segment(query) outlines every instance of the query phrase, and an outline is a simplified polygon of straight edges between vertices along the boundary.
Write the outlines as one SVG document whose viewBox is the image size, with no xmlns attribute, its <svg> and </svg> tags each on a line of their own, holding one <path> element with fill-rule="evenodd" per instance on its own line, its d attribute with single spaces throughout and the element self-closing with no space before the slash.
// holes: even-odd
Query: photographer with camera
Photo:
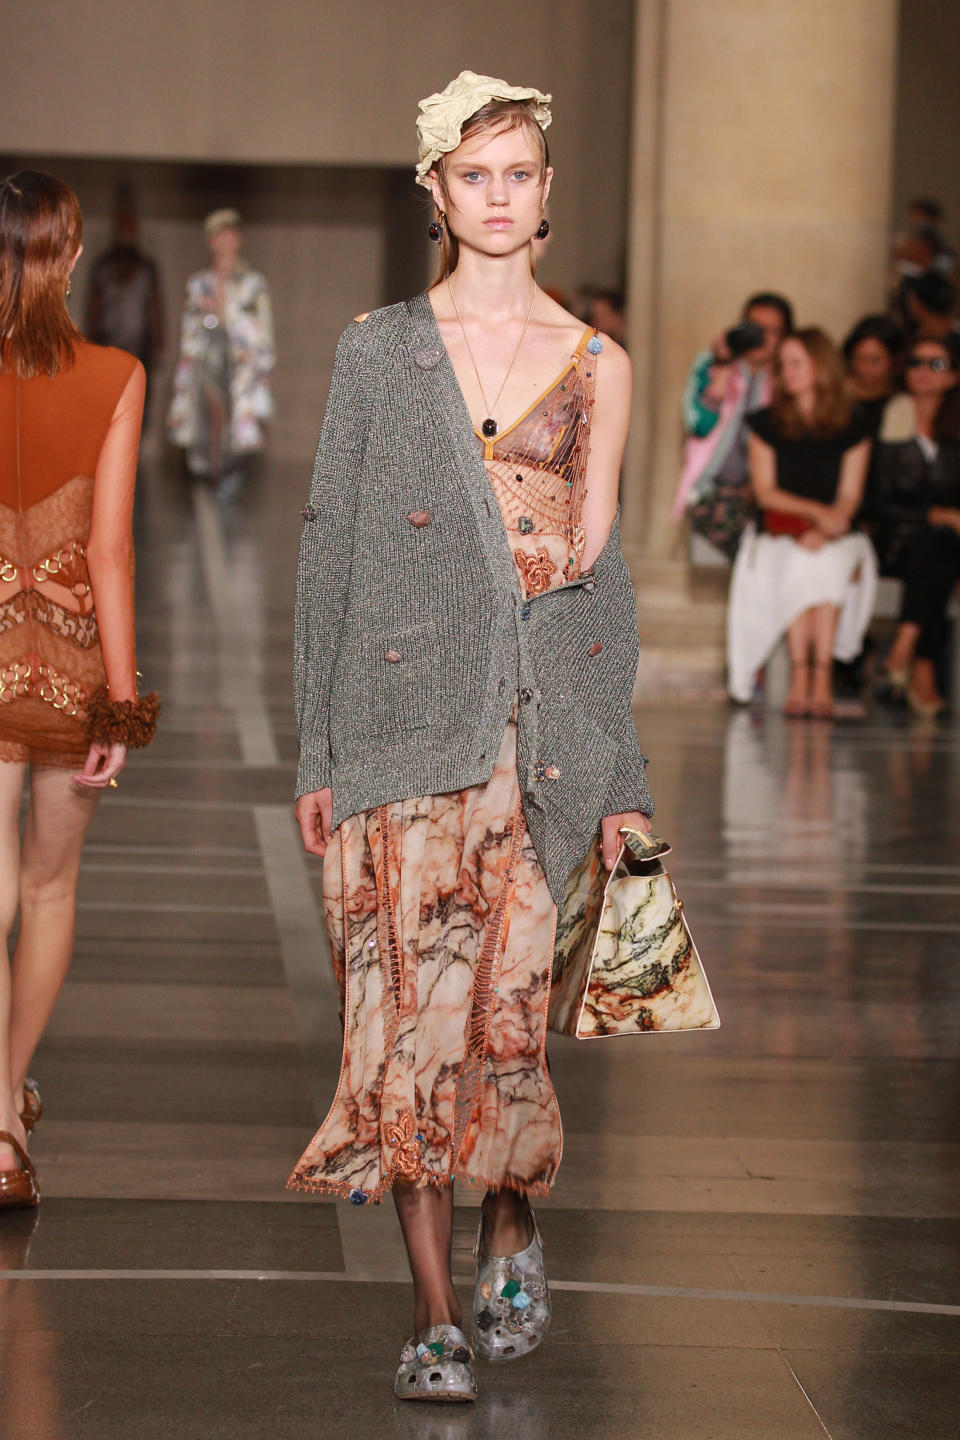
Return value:
<svg viewBox="0 0 960 1440">
<path fill-rule="evenodd" d="M 753 295 L 744 305 L 740 323 L 717 338 L 694 362 L 684 395 L 684 422 L 687 435 L 682 476 L 673 511 L 678 518 L 689 511 L 693 528 L 732 561 L 744 529 L 753 514 L 748 475 L 747 416 L 770 403 L 773 364 L 779 343 L 793 330 L 793 309 L 788 299 L 768 291 Z"/>
</svg>

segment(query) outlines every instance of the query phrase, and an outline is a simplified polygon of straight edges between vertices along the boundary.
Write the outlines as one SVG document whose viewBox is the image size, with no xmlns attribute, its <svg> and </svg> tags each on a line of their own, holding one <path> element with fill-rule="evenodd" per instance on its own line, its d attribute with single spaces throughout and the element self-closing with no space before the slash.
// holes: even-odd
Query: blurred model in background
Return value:
<svg viewBox="0 0 960 1440">
<path fill-rule="evenodd" d="M 154 260 L 141 250 L 139 242 L 139 221 L 133 193 L 128 187 L 122 187 L 118 193 L 111 247 L 93 263 L 86 299 L 85 332 L 94 344 L 119 348 L 135 356 L 144 367 L 147 378 L 147 396 L 144 413 L 146 424 L 151 388 L 151 377 L 161 360 L 164 341 L 163 308 L 158 268 Z"/>
<path fill-rule="evenodd" d="M 180 347 L 168 424 L 171 442 L 185 450 L 190 473 L 236 487 L 240 481 L 245 460 L 265 445 L 267 423 L 273 415 L 271 376 L 275 361 L 273 315 L 266 278 L 247 264 L 242 255 L 241 218 L 235 209 L 213 211 L 204 224 L 213 264 L 188 279 L 182 321 Z"/>
</svg>

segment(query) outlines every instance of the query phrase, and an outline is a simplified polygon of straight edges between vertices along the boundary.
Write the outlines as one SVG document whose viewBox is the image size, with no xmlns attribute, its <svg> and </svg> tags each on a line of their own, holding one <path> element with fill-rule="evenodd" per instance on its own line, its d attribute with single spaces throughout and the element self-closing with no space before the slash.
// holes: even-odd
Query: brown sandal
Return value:
<svg viewBox="0 0 960 1440">
<path fill-rule="evenodd" d="M 24 1108 L 20 1118 L 26 1131 L 29 1135 L 39 1122 L 43 1114 L 43 1104 L 38 1085 L 36 1081 L 28 1077 L 25 1081 L 23 1087 Z"/>
<path fill-rule="evenodd" d="M 9 1146 L 16 1154 L 23 1168 L 0 1170 L 0 1209 L 35 1208 L 40 1204 L 40 1193 L 35 1169 L 29 1157 L 17 1139 L 8 1132 L 0 1130 L 0 1143 Z"/>
</svg>

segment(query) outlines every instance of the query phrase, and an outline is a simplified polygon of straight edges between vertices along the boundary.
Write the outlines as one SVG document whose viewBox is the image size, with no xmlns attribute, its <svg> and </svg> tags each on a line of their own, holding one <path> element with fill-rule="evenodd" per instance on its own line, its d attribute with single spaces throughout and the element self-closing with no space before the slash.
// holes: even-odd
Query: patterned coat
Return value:
<svg viewBox="0 0 960 1440">
<path fill-rule="evenodd" d="M 268 285 L 262 274 L 242 264 L 225 285 L 224 321 L 230 359 L 230 449 L 233 454 L 246 454 L 264 447 L 266 425 L 274 411 L 270 380 L 275 361 L 273 317 Z M 173 444 L 188 449 L 200 443 L 203 432 L 198 379 L 211 338 L 217 329 L 215 308 L 216 287 L 214 270 L 208 269 L 191 276 L 187 283 L 181 330 L 180 352 L 174 379 L 174 390 L 168 420 L 169 436 Z"/>
</svg>

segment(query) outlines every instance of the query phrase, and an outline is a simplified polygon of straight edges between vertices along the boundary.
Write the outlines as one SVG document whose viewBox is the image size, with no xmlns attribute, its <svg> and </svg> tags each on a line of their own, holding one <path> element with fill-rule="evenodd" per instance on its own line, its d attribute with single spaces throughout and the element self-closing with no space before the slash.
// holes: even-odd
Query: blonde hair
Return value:
<svg viewBox="0 0 960 1440">
<path fill-rule="evenodd" d="M 531 102 L 492 100 L 483 106 L 465 121 L 460 131 L 460 143 L 484 133 L 499 133 L 522 128 L 535 138 L 540 154 L 540 184 L 542 189 L 550 162 L 549 149 L 544 132 L 534 116 Z M 445 208 L 437 210 L 437 219 L 441 224 L 442 232 L 439 248 L 439 268 L 432 289 L 444 282 L 455 271 L 459 257 L 459 243 L 451 231 Z M 433 168 L 444 200 L 449 205 L 445 166 L 446 156 L 441 156 Z M 530 251 L 531 274 L 536 273 L 536 257 L 532 245 Z"/>
</svg>

